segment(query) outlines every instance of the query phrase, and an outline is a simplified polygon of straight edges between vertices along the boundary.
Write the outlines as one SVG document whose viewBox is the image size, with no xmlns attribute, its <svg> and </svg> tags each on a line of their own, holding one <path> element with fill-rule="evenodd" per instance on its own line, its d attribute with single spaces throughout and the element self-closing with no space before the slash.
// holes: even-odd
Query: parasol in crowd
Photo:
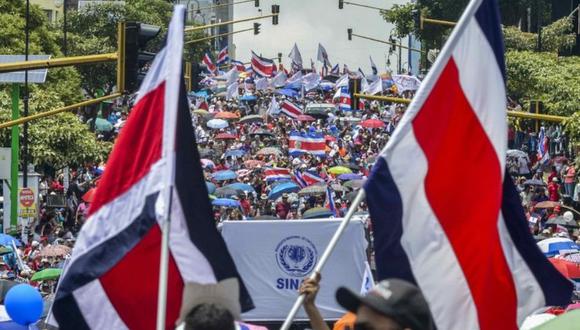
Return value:
<svg viewBox="0 0 580 330">
<path fill-rule="evenodd" d="M 239 195 L 243 192 L 242 191 L 237 189 L 228 187 L 227 186 L 225 187 L 221 187 L 215 190 L 214 195 L 220 198 L 229 197 L 231 197 Z"/>
<path fill-rule="evenodd" d="M 21 244 L 18 240 L 11 236 L 7 234 L 4 234 L 0 233 L 0 245 L 7 246 L 11 246 L 13 241 L 16 245 L 16 246 L 20 246 Z"/>
<path fill-rule="evenodd" d="M 215 171 L 212 175 L 212 178 L 217 181 L 231 180 L 237 178 L 237 174 L 234 172 L 230 170 L 224 170 L 216 172 Z"/>
<path fill-rule="evenodd" d="M 297 193 L 302 196 L 317 195 L 321 195 L 326 193 L 326 187 L 323 185 L 312 185 L 302 189 Z"/>
<path fill-rule="evenodd" d="M 212 205 L 216 206 L 233 207 L 239 207 L 240 205 L 239 201 L 233 199 L 223 198 L 217 198 L 212 201 Z"/>
<path fill-rule="evenodd" d="M 538 246 L 543 253 L 548 257 L 560 254 L 562 252 L 578 252 L 579 248 L 572 240 L 565 238 L 556 237 L 552 238 L 545 239 L 537 243 Z"/>
<path fill-rule="evenodd" d="M 579 227 L 575 220 L 571 220 L 571 221 L 567 219 L 562 216 L 558 216 L 547 220 L 546 224 L 549 225 L 561 225 L 567 227 L 573 228 L 577 228 Z"/>
<path fill-rule="evenodd" d="M 205 183 L 209 194 L 211 194 L 217 190 L 216 185 L 211 182 L 207 182 L 207 180 Z"/>
<path fill-rule="evenodd" d="M 67 255 L 71 254 L 72 251 L 71 248 L 65 245 L 49 245 L 51 246 L 44 247 L 40 252 L 37 257 L 63 257 Z"/>
<path fill-rule="evenodd" d="M 258 129 L 258 130 L 249 133 L 250 136 L 255 135 L 262 136 L 266 136 L 273 137 L 274 135 L 274 134 L 266 130 L 262 129 Z"/>
<path fill-rule="evenodd" d="M 534 207 L 537 209 L 546 209 L 553 208 L 560 205 L 560 203 L 559 202 L 551 201 L 544 201 L 537 203 Z"/>
<path fill-rule="evenodd" d="M 282 153 L 280 149 L 273 147 L 266 147 L 261 149 L 255 154 L 260 155 L 278 155 L 276 156 L 282 155 Z"/>
<path fill-rule="evenodd" d="M 359 189 L 363 187 L 366 181 L 365 179 L 354 179 L 356 180 L 351 180 L 344 183 L 343 186 L 353 189 Z"/>
<path fill-rule="evenodd" d="M 576 281 L 580 281 L 580 264 L 560 258 L 549 258 L 548 260 L 552 263 L 555 268 L 564 276 L 569 279 L 575 280 Z"/>
<path fill-rule="evenodd" d="M 227 133 L 220 133 L 215 136 L 215 139 L 237 139 L 237 136 L 235 134 Z"/>
<path fill-rule="evenodd" d="M 352 173 L 352 170 L 347 167 L 343 166 L 335 166 L 328 169 L 328 173 L 334 174 L 335 175 L 339 175 L 343 174 Z"/>
<path fill-rule="evenodd" d="M 53 280 L 59 278 L 62 273 L 62 269 L 58 268 L 48 268 L 34 274 L 31 279 L 31 281 L 40 282 L 38 281 Z"/>
<path fill-rule="evenodd" d="M 345 181 L 352 180 L 358 180 L 362 179 L 362 176 L 358 174 L 350 173 L 345 173 L 347 174 L 342 174 L 338 176 L 338 179 L 341 180 Z"/>
<path fill-rule="evenodd" d="M 230 188 L 246 192 L 254 193 L 255 191 L 255 190 L 251 185 L 243 183 L 237 182 L 226 186 L 226 188 Z"/>
<path fill-rule="evenodd" d="M 207 126 L 210 128 L 215 129 L 220 129 L 228 127 L 229 125 L 227 121 L 222 119 L 212 119 L 207 122 Z"/>
<path fill-rule="evenodd" d="M 203 168 L 211 168 L 215 167 L 215 163 L 212 160 L 208 159 L 201 159 L 201 163 Z"/>
<path fill-rule="evenodd" d="M 242 117 L 239 122 L 242 123 L 248 123 L 263 122 L 264 120 L 262 116 L 260 115 L 247 115 L 249 116 Z"/>
<path fill-rule="evenodd" d="M 268 199 L 273 200 L 275 200 L 281 196 L 283 195 L 281 194 L 287 193 L 296 192 L 300 190 L 300 187 L 296 184 L 292 182 L 285 182 L 275 186 L 271 191 L 268 196 Z"/>
<path fill-rule="evenodd" d="M 361 126 L 367 128 L 381 128 L 385 127 L 385 123 L 382 121 L 378 119 L 368 119 L 361 122 Z"/>
<path fill-rule="evenodd" d="M 321 207 L 317 207 L 308 210 L 303 213 L 303 218 L 306 219 L 327 218 L 333 215 L 332 211 L 326 208 Z"/>
<path fill-rule="evenodd" d="M 219 112 L 216 114 L 214 116 L 215 119 L 238 119 L 239 117 L 239 115 L 235 113 L 232 112 L 222 111 L 223 112 Z"/>
<path fill-rule="evenodd" d="M 296 118 L 297 121 L 304 122 L 311 122 L 316 120 L 315 118 L 309 115 L 307 115 L 301 114 L 303 115 L 298 115 Z"/>
<path fill-rule="evenodd" d="M 246 153 L 244 150 L 238 149 L 230 149 L 226 151 L 224 155 L 226 156 L 224 157 L 241 157 Z"/>
</svg>

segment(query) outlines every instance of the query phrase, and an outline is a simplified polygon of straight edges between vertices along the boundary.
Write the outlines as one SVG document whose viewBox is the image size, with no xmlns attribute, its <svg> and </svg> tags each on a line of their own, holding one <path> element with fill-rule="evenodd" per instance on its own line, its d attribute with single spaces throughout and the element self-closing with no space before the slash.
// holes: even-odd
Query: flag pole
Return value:
<svg viewBox="0 0 580 330">
<path fill-rule="evenodd" d="M 316 278 L 316 274 L 321 272 L 323 268 L 345 230 L 347 226 L 361 202 L 365 197 L 365 193 L 364 189 L 360 189 L 354 200 L 338 228 L 331 239 L 316 266 L 312 272 L 309 278 L 314 279 Z M 288 330 L 296 314 L 303 303 L 306 295 L 300 294 L 296 300 L 280 329 L 281 330 Z"/>
<path fill-rule="evenodd" d="M 161 227 L 162 232 L 161 251 L 159 271 L 159 281 L 157 307 L 157 319 L 156 330 L 164 330 L 165 328 L 166 317 L 167 295 L 168 278 L 169 258 L 169 242 L 170 224 L 173 190 L 173 186 L 169 185 L 168 202 L 166 213 L 166 216 Z"/>
</svg>

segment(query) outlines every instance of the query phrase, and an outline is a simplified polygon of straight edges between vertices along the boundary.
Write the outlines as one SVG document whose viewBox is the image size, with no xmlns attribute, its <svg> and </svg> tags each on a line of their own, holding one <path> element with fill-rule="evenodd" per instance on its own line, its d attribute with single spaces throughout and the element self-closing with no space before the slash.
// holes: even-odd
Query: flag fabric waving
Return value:
<svg viewBox="0 0 580 330">
<path fill-rule="evenodd" d="M 215 74 L 217 70 L 217 68 L 215 64 L 212 61 L 209 55 L 210 54 L 205 53 L 202 61 L 206 66 L 209 72 L 213 74 Z"/>
<path fill-rule="evenodd" d="M 334 75 L 338 75 L 340 74 L 340 70 L 338 62 L 337 64 L 335 64 L 332 68 L 330 72 L 330 74 Z"/>
<path fill-rule="evenodd" d="M 540 131 L 538 136 L 537 147 L 537 156 L 540 163 L 540 164 L 544 165 L 548 162 L 550 158 L 549 151 L 549 143 L 548 138 L 545 133 L 545 128 L 541 126 Z"/>
<path fill-rule="evenodd" d="M 264 174 L 266 182 L 267 181 L 273 181 L 280 180 L 291 179 L 291 174 L 290 169 L 286 168 L 279 168 L 273 167 L 275 168 L 269 168 L 264 170 Z"/>
<path fill-rule="evenodd" d="M 317 156 L 324 157 L 326 154 L 326 145 L 324 136 L 322 134 L 314 133 L 302 133 L 294 131 L 289 134 L 289 143 L 288 147 L 289 155 L 295 157 L 299 156 L 305 153 L 308 153 Z"/>
<path fill-rule="evenodd" d="M 221 283 L 234 280 L 239 285 L 233 296 L 239 296 L 241 310 L 252 308 L 252 302 L 221 236 L 215 226 L 194 138 L 181 71 L 185 6 L 176 6 L 169 28 L 166 47 L 158 53 L 140 88 L 136 102 L 112 152 L 90 208 L 89 217 L 79 233 L 69 265 L 61 277 L 52 310 L 60 329 L 154 329 L 156 324 L 161 240 L 161 225 L 171 216 L 169 247 L 166 328 L 174 328 L 178 319 L 183 319 L 191 307 L 192 285 Z"/>
<path fill-rule="evenodd" d="M 544 305 L 564 305 L 570 302 L 572 285 L 555 270 L 541 253 L 530 234 L 520 200 L 509 175 L 505 172 L 507 142 L 504 50 L 497 0 L 472 0 L 468 6 L 428 75 L 376 163 L 365 187 L 375 238 L 376 263 L 379 280 L 390 277 L 401 278 L 418 284 L 428 302 L 437 327 L 441 329 L 516 329 L 530 313 Z M 453 180 L 457 168 L 467 168 L 478 173 L 486 189 L 468 190 Z"/>
<path fill-rule="evenodd" d="M 217 61 L 216 61 L 218 66 L 226 63 L 229 61 L 228 46 L 226 46 L 219 52 L 217 57 Z"/>
<path fill-rule="evenodd" d="M 255 74 L 264 77 L 272 77 L 276 68 L 274 61 L 266 58 L 261 57 L 252 51 L 251 67 Z"/>
<path fill-rule="evenodd" d="M 319 43 L 318 48 L 317 56 L 317 60 L 321 62 L 321 64 L 322 62 L 324 67 L 331 67 L 330 60 L 329 62 L 328 54 L 326 50 L 322 45 L 323 44 Z"/>
<path fill-rule="evenodd" d="M 291 60 L 291 69 L 294 73 L 299 71 L 302 70 L 303 66 L 302 57 L 296 43 L 295 43 L 291 51 L 288 56 Z"/>
<path fill-rule="evenodd" d="M 284 114 L 293 119 L 296 119 L 298 116 L 303 114 L 302 109 L 293 103 L 287 100 L 285 100 L 281 103 L 280 107 L 280 111 Z"/>
<path fill-rule="evenodd" d="M 343 111 L 351 111 L 351 99 L 349 91 L 348 85 L 338 88 L 333 98 L 338 100 L 339 109 Z"/>
<path fill-rule="evenodd" d="M 240 61 L 236 60 L 232 60 L 231 63 L 236 68 L 238 72 L 245 72 L 246 70 L 244 63 Z"/>
<path fill-rule="evenodd" d="M 339 214 L 338 214 L 335 203 L 330 184 L 329 182 L 326 187 L 325 206 L 327 208 L 332 212 L 334 217 L 338 217 Z"/>
<path fill-rule="evenodd" d="M 369 56 L 370 62 L 371 63 L 372 75 L 377 75 L 378 73 L 378 69 L 371 56 Z"/>
</svg>

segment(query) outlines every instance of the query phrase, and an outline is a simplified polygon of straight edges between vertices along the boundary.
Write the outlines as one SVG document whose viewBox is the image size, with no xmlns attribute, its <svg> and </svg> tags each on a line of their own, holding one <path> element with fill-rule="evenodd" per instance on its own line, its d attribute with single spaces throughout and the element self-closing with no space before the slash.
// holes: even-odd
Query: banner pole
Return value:
<svg viewBox="0 0 580 330">
<path fill-rule="evenodd" d="M 157 319 L 156 330 L 165 330 L 167 298 L 167 294 L 169 263 L 169 242 L 171 210 L 173 193 L 173 187 L 170 186 L 166 189 L 169 189 L 168 195 L 169 195 L 166 213 L 166 217 L 163 222 L 161 227 L 162 233 L 161 250 L 159 272 L 157 311 Z"/>
<path fill-rule="evenodd" d="M 316 273 L 320 273 L 337 244 L 358 207 L 361 202 L 365 197 L 365 193 L 364 189 L 360 189 L 354 200 L 338 228 L 331 239 L 313 271 L 308 278 L 315 279 L 316 277 Z M 305 297 L 302 293 L 296 300 L 280 329 L 281 330 L 288 330 L 297 312 L 304 302 Z"/>
</svg>

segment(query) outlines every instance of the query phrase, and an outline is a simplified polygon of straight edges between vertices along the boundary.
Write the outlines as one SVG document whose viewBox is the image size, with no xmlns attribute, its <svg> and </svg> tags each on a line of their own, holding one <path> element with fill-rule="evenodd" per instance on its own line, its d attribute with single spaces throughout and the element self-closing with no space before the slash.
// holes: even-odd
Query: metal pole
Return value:
<svg viewBox="0 0 580 330">
<path fill-rule="evenodd" d="M 411 51 L 419 52 L 421 53 L 425 53 L 425 52 L 419 49 L 408 47 L 403 45 L 382 40 L 365 36 L 360 35 L 353 33 L 352 32 L 352 36 L 355 36 L 360 38 L 369 40 L 377 42 L 395 46 L 400 48 L 407 49 Z"/>
<path fill-rule="evenodd" d="M 18 207 L 18 189 L 19 145 L 19 135 L 20 131 L 19 126 L 13 126 L 11 132 L 11 176 L 10 199 L 10 227 L 17 227 Z M 19 108 L 19 101 L 20 97 L 19 92 L 19 85 L 15 83 L 12 86 L 12 120 L 16 120 L 20 117 Z M 4 228 L 5 233 L 8 228 Z"/>
<path fill-rule="evenodd" d="M 276 14 L 272 14 L 261 16 L 257 16 L 243 19 L 230 21 L 215 23 L 210 24 L 201 26 L 194 26 L 186 27 L 184 31 L 187 32 L 203 30 L 207 28 L 219 27 L 220 26 L 238 23 L 249 21 L 258 20 L 266 18 L 268 18 L 279 15 L 278 13 L 274 13 Z"/>
<path fill-rule="evenodd" d="M 84 64 L 91 64 L 105 62 L 112 62 L 118 59 L 117 53 L 107 53 L 103 54 L 91 55 L 68 57 L 43 60 L 38 60 L 15 62 L 6 63 L 0 64 L 0 73 L 47 68 L 59 67 Z"/>
<path fill-rule="evenodd" d="M 315 279 L 316 273 L 320 273 L 334 249 L 359 205 L 365 197 L 365 193 L 364 189 L 360 189 L 343 220 L 334 234 L 316 266 L 310 275 L 310 279 Z M 281 327 L 280 330 L 287 330 L 290 326 L 296 314 L 303 303 L 305 298 L 301 293 L 298 297 Z"/>
<path fill-rule="evenodd" d="M 251 31 L 254 29 L 252 28 L 247 28 L 249 29 L 244 29 L 242 30 L 225 33 L 217 35 L 214 35 L 198 39 L 190 40 L 191 41 L 187 41 L 183 44 L 190 44 L 205 41 L 221 37 L 231 35 L 249 31 Z"/>
<path fill-rule="evenodd" d="M 67 0 L 64 0 L 63 3 L 63 52 L 66 57 L 68 55 L 67 40 Z"/>
<path fill-rule="evenodd" d="M 29 124 L 25 123 L 23 129 L 22 157 L 23 163 L 22 169 L 23 175 L 23 187 L 28 187 L 28 125 Z M 26 12 L 25 41 L 25 61 L 28 61 L 29 52 L 30 12 L 30 0 L 26 0 Z M 28 70 L 25 70 L 24 91 L 23 102 L 24 100 L 24 115 L 26 118 L 29 114 L 29 101 L 28 78 Z"/>
<path fill-rule="evenodd" d="M 162 233 L 161 251 L 160 260 L 160 268 L 158 288 L 157 313 L 157 323 L 156 330 L 165 330 L 167 295 L 169 256 L 169 245 L 170 223 L 173 191 L 172 185 L 169 185 L 169 197 L 166 215 L 161 227 Z"/>
<path fill-rule="evenodd" d="M 344 1 L 344 4 L 349 4 L 355 6 L 363 7 L 365 8 L 374 9 L 382 11 L 390 11 L 389 9 L 385 9 L 383 8 L 366 5 L 361 4 L 357 3 L 350 2 Z"/>
</svg>

